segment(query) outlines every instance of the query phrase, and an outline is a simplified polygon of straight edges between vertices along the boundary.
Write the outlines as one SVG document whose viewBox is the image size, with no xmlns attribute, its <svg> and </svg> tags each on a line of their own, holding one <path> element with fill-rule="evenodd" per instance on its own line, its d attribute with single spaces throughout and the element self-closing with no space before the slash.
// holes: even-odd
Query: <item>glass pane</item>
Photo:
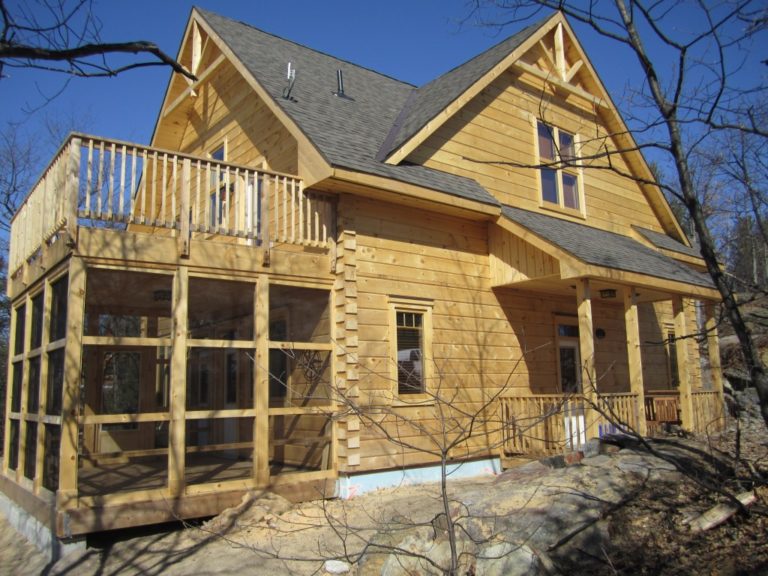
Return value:
<svg viewBox="0 0 768 576">
<path fill-rule="evenodd" d="M 171 322 L 172 276 L 168 275 L 109 270 L 91 269 L 87 273 L 85 331 L 86 335 L 138 337 L 169 337 Z"/>
<path fill-rule="evenodd" d="M 139 394 L 141 382 L 141 352 L 112 352 L 104 355 L 101 374 L 102 381 L 101 396 L 101 412 L 105 414 L 133 414 L 139 412 Z M 126 428 L 135 428 L 135 424 L 112 424 L 104 426 Z"/>
<path fill-rule="evenodd" d="M 21 412 L 21 392 L 23 373 L 23 361 L 13 363 L 12 383 L 11 410 L 13 412 Z"/>
<path fill-rule="evenodd" d="M 270 340 L 277 341 L 312 342 L 316 343 L 330 342 L 330 297 L 329 290 L 278 285 L 272 284 L 269 289 L 270 315 Z"/>
<path fill-rule="evenodd" d="M 328 405 L 331 397 L 331 382 L 330 371 L 331 355 L 330 351 L 294 350 L 270 349 L 270 403 L 275 406 L 307 406 Z"/>
<path fill-rule="evenodd" d="M 60 428 L 58 425 L 53 425 L 45 424 L 45 443 L 43 477 L 43 486 L 49 490 L 54 491 L 58 489 L 59 468 Z"/>
<path fill-rule="evenodd" d="M 191 338 L 200 339 L 247 340 L 253 340 L 253 319 L 255 283 L 237 282 L 200 278 L 190 278 L 189 283 L 189 329 Z"/>
<path fill-rule="evenodd" d="M 16 309 L 16 326 L 14 338 L 14 354 L 19 354 L 23 352 L 24 348 L 25 320 L 26 322 L 26 306 L 21 306 Z"/>
<path fill-rule="evenodd" d="M 275 415 L 269 417 L 269 430 L 270 470 L 273 475 L 284 472 L 319 470 L 328 469 L 330 462 L 331 421 L 326 414 L 301 414 L 299 415 Z"/>
<path fill-rule="evenodd" d="M 16 470 L 18 466 L 19 444 L 19 440 L 20 422 L 17 420 L 10 420 L 10 433 L 9 446 L 8 465 L 9 469 Z"/>
<path fill-rule="evenodd" d="M 569 208 L 578 209 L 579 207 L 578 189 L 576 176 L 565 172 L 562 173 L 563 197 L 564 206 Z"/>
<path fill-rule="evenodd" d="M 422 357 L 423 353 L 422 332 L 421 328 L 423 313 L 398 313 L 398 323 L 405 324 L 397 327 L 397 354 L 398 390 L 400 394 L 419 393 L 424 392 L 423 364 Z"/>
<path fill-rule="evenodd" d="M 218 482 L 253 477 L 253 434 L 254 420 L 251 416 L 242 418 L 214 418 L 187 420 L 186 425 L 186 462 L 185 479 L 188 484 L 197 484 L 211 482 Z"/>
<path fill-rule="evenodd" d="M 46 413 L 50 415 L 60 415 L 62 407 L 62 394 L 64 378 L 64 349 L 58 349 L 48 354 L 48 381 L 46 407 Z"/>
<path fill-rule="evenodd" d="M 37 424 L 33 422 L 26 422 L 26 440 L 25 451 L 24 476 L 30 479 L 34 479 L 35 475 L 36 467 L 37 439 Z"/>
<path fill-rule="evenodd" d="M 560 156 L 563 160 L 567 160 L 575 158 L 574 143 L 574 137 L 570 134 L 561 130 L 559 132 L 559 150 Z"/>
<path fill-rule="evenodd" d="M 574 325 L 558 324 L 558 335 L 561 337 L 566 337 L 579 338 L 579 331 L 578 326 Z"/>
<path fill-rule="evenodd" d="M 51 285 L 52 294 L 51 301 L 50 336 L 50 341 L 55 341 L 66 337 L 67 308 L 68 288 L 68 277 L 64 276 Z"/>
<path fill-rule="evenodd" d="M 579 368 L 578 363 L 578 356 L 576 348 L 570 347 L 561 347 L 559 351 L 560 360 L 561 382 L 561 388 L 564 393 L 575 393 L 579 392 L 578 372 Z"/>
<path fill-rule="evenodd" d="M 189 349 L 187 365 L 187 410 L 222 409 L 245 409 L 253 406 L 253 366 L 256 350 L 248 349 L 228 349 L 195 347 Z"/>
<path fill-rule="evenodd" d="M 28 376 L 29 380 L 27 402 L 27 411 L 30 413 L 37 413 L 39 406 L 40 376 L 40 357 L 38 356 L 29 360 L 29 372 Z"/>
<path fill-rule="evenodd" d="M 557 179 L 557 171 L 551 169 L 543 168 L 540 171 L 541 176 L 542 196 L 543 200 L 551 203 L 558 204 Z"/>
<path fill-rule="evenodd" d="M 550 161 L 555 160 L 555 149 L 552 128 L 540 122 L 538 124 L 538 136 L 539 156 L 542 161 Z"/>
<path fill-rule="evenodd" d="M 41 346 L 42 340 L 43 314 L 43 294 L 41 293 L 32 299 L 31 345 L 31 350 Z"/>
</svg>

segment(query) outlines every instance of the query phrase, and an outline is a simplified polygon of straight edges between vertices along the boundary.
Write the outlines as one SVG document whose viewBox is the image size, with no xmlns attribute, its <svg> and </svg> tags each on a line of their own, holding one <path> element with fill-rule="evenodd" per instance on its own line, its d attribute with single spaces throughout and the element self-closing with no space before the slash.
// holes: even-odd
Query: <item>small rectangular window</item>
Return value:
<svg viewBox="0 0 768 576">
<path fill-rule="evenodd" d="M 565 131 L 541 122 L 537 122 L 537 141 L 539 161 L 541 165 L 539 169 L 542 201 L 546 204 L 574 210 L 580 210 L 579 178 L 578 167 L 573 165 L 577 160 L 575 136 Z"/>
<path fill-rule="evenodd" d="M 25 323 L 26 319 L 26 306 L 22 305 L 16 309 L 15 313 L 16 315 L 16 322 L 14 340 L 14 354 L 21 354 L 24 350 Z"/>
<path fill-rule="evenodd" d="M 424 393 L 423 350 L 423 340 L 422 336 L 423 320 L 423 314 L 418 312 L 397 312 L 397 356 L 398 378 L 398 394 Z"/>
<path fill-rule="evenodd" d="M 68 288 L 68 277 L 65 276 L 50 285 L 52 290 L 51 301 L 50 334 L 50 340 L 54 341 L 62 339 L 66 336 L 67 308 Z"/>
<path fill-rule="evenodd" d="M 41 293 L 32 298 L 32 305 L 31 340 L 30 348 L 35 349 L 40 347 L 42 343 L 43 313 L 43 294 Z"/>
</svg>

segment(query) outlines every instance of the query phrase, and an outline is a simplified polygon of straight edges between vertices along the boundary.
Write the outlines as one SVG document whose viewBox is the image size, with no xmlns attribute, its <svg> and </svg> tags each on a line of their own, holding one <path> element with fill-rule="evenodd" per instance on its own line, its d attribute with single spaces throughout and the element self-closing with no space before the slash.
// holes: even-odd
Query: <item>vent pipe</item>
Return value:
<svg viewBox="0 0 768 576">
<path fill-rule="evenodd" d="M 343 72 L 341 69 L 337 69 L 336 78 L 337 76 L 337 92 L 333 93 L 337 96 L 341 97 L 345 97 L 344 88 L 343 76 Z"/>
</svg>

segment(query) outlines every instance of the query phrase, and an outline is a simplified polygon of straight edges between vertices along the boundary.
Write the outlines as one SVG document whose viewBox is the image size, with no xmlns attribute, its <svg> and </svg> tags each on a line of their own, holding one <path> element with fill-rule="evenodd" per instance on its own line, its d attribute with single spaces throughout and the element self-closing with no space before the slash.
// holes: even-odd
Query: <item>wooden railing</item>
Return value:
<svg viewBox="0 0 768 576">
<path fill-rule="evenodd" d="M 703 433 L 710 432 L 718 432 L 724 430 L 726 421 L 722 396 L 718 391 L 694 391 L 692 395 L 694 422 L 694 427 L 695 431 Z"/>
<path fill-rule="evenodd" d="M 593 407 L 582 395 L 544 394 L 500 398 L 503 429 L 503 446 L 505 454 L 548 455 L 581 449 L 588 439 L 588 430 L 594 430 L 600 436 L 607 434 L 621 432 L 628 427 L 636 430 L 638 418 L 637 395 L 629 393 L 601 394 Z"/>
<path fill-rule="evenodd" d="M 72 133 L 17 212 L 11 224 L 10 271 L 14 272 L 65 228 L 73 235 L 77 225 L 145 231 L 171 230 L 179 237 L 182 250 L 189 250 L 189 241 L 195 233 L 205 238 L 230 237 L 255 246 L 268 246 L 272 243 L 287 243 L 312 246 L 325 246 L 332 235 L 333 205 L 330 197 L 304 190 L 302 181 L 296 177 L 130 143 Z"/>
<path fill-rule="evenodd" d="M 645 397 L 645 416 L 647 424 L 647 430 L 649 435 L 654 435 L 660 432 L 665 425 L 673 424 L 677 425 L 681 424 L 681 410 L 678 390 L 656 390 L 646 392 Z"/>
</svg>

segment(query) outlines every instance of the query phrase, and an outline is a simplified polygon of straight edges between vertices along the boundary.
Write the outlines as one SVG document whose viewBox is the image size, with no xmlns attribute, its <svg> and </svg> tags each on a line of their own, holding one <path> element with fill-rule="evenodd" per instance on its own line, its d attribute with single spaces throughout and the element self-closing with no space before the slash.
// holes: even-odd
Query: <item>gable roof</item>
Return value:
<svg viewBox="0 0 768 576">
<path fill-rule="evenodd" d="M 330 165 L 414 184 L 497 207 L 499 202 L 473 179 L 463 177 L 416 165 L 388 165 L 376 159 L 378 151 L 414 87 L 379 73 L 261 31 L 247 24 L 196 8 L 197 12 L 227 46 L 283 111 L 291 118 Z M 282 96 L 287 85 L 286 72 L 289 61 L 297 73 L 290 100 Z M 343 70 L 346 99 L 335 95 L 337 70 Z"/>
<path fill-rule="evenodd" d="M 629 237 L 546 215 L 508 206 L 502 206 L 502 215 L 583 262 L 602 267 L 641 274 L 707 288 L 714 288 L 711 279 L 706 275 L 698 272 L 636 241 Z"/>
<path fill-rule="evenodd" d="M 527 27 L 463 64 L 446 73 L 411 93 L 378 154 L 378 158 L 382 160 L 405 143 L 420 129 L 503 60 L 549 20 L 552 16 L 548 17 Z"/>
</svg>

